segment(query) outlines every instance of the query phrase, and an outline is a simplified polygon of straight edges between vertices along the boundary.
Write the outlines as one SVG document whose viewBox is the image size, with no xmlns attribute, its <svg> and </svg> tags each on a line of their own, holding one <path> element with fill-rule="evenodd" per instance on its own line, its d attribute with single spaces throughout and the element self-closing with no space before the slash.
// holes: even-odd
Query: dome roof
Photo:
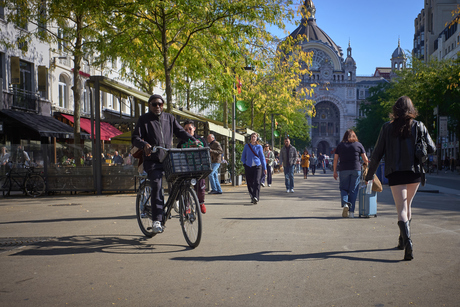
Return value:
<svg viewBox="0 0 460 307">
<path fill-rule="evenodd" d="M 351 65 L 356 66 L 356 64 L 355 60 L 351 57 L 347 57 L 345 60 L 345 63 L 343 64 L 347 65 Z"/>
<path fill-rule="evenodd" d="M 400 42 L 398 39 L 398 46 L 394 51 L 392 55 L 392 58 L 406 58 L 405 52 L 403 50 L 400 46 Z"/>
<path fill-rule="evenodd" d="M 329 46 L 336 51 L 341 58 L 343 55 L 342 48 L 335 44 L 335 43 L 324 31 L 317 26 L 315 17 L 314 15 L 316 11 L 314 4 L 311 0 L 307 0 L 304 4 L 307 10 L 310 14 L 309 20 L 302 19 L 301 25 L 290 34 L 291 37 L 296 37 L 299 35 L 306 35 L 306 36 L 310 42 L 319 41 Z"/>
</svg>

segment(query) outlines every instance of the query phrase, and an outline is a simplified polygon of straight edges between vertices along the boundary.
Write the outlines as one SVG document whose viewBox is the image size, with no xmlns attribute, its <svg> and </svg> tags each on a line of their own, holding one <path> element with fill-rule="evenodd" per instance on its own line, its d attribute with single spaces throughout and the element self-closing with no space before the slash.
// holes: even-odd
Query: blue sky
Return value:
<svg viewBox="0 0 460 307">
<path fill-rule="evenodd" d="M 357 76 L 372 76 L 376 67 L 391 67 L 391 55 L 398 45 L 398 37 L 400 38 L 402 50 L 411 52 L 413 47 L 414 27 L 414 21 L 423 8 L 424 0 L 351 0 L 347 1 L 341 0 L 313 0 L 316 10 L 316 20 L 318 27 L 325 31 L 334 42 L 342 48 L 345 59 L 347 51 L 348 43 L 350 39 L 352 50 L 352 55 L 357 65 Z M 287 29 L 290 34 L 297 26 L 288 23 Z M 281 30 L 272 32 L 280 37 L 286 37 Z M 300 21 L 300 16 L 296 19 Z"/>
</svg>

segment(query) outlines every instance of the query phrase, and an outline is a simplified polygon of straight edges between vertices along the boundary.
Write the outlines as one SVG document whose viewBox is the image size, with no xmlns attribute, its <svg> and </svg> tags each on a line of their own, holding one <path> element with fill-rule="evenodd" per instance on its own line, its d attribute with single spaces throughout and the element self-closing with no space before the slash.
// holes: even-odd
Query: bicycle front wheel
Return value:
<svg viewBox="0 0 460 307">
<path fill-rule="evenodd" d="M 188 186 L 180 197 L 180 222 L 182 230 L 184 236 L 186 241 L 190 247 L 194 248 L 198 246 L 200 242 L 202 233 L 202 224 L 201 213 L 197 196 L 194 190 Z"/>
<path fill-rule="evenodd" d="M 152 210 L 150 201 L 151 197 L 151 193 L 152 189 L 148 181 L 144 181 L 140 186 L 137 194 L 136 201 L 136 214 L 138 223 L 140 228 L 144 235 L 150 238 L 156 235 L 153 231 Z"/>
<path fill-rule="evenodd" d="M 32 197 L 37 197 L 42 195 L 45 191 L 45 183 L 44 178 L 39 175 L 35 174 L 31 174 L 26 180 L 24 184 L 24 187 L 26 194 Z"/>
</svg>

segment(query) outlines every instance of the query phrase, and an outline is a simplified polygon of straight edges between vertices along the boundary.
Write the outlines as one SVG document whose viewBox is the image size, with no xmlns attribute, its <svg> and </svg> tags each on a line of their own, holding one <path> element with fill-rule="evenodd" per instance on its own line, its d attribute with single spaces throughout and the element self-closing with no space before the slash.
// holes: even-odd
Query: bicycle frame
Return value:
<svg viewBox="0 0 460 307">
<path fill-rule="evenodd" d="M 165 211 L 166 210 L 164 215 L 163 216 L 163 223 L 162 221 L 163 227 L 170 216 L 173 205 L 175 201 L 179 200 L 179 196 L 185 191 L 185 189 L 191 185 L 191 178 L 180 178 L 174 182 L 168 182 L 171 183 L 171 191 L 168 192 L 168 199 L 164 207 Z"/>
</svg>

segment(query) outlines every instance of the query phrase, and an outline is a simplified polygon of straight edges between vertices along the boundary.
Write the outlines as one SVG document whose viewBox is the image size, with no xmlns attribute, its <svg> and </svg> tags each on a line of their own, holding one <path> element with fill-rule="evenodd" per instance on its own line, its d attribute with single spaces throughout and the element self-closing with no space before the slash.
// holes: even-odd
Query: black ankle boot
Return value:
<svg viewBox="0 0 460 307">
<path fill-rule="evenodd" d="M 404 250 L 404 246 L 402 234 L 401 229 L 400 230 L 400 234 L 398 240 L 398 244 L 396 248 L 402 250 Z M 411 219 L 410 221 L 409 219 L 409 227 L 410 225 Z"/>
<path fill-rule="evenodd" d="M 413 258 L 413 247 L 410 234 L 410 228 L 409 221 L 403 222 L 398 220 L 398 224 L 403 241 L 403 245 L 405 250 L 404 260 L 412 260 Z"/>
</svg>

